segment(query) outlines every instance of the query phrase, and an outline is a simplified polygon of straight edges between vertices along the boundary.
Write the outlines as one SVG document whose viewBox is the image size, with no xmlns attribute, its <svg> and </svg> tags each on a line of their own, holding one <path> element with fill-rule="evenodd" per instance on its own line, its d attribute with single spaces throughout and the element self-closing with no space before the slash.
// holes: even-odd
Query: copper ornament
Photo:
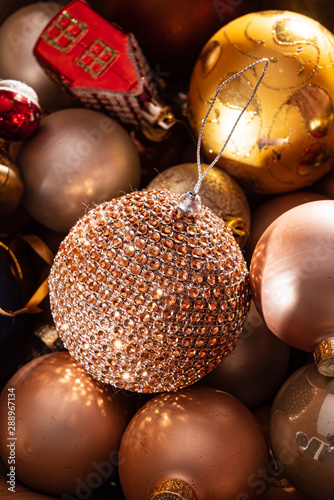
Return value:
<svg viewBox="0 0 334 500">
<path fill-rule="evenodd" d="M 227 358 L 222 361 L 216 368 L 200 382 L 206 385 L 225 391 L 235 396 L 249 408 L 255 408 L 264 403 L 273 396 L 284 380 L 288 367 L 290 355 L 290 349 L 288 345 L 276 337 L 268 328 L 260 316 L 252 300 L 250 308 L 236 347 Z"/>
<path fill-rule="evenodd" d="M 320 371 L 329 376 L 334 376 L 334 314 L 333 310 L 334 292 L 334 260 L 333 256 L 334 246 L 334 200 L 320 200 L 307 203 L 290 209 L 275 220 L 262 235 L 255 248 L 250 267 L 250 275 L 253 298 L 269 329 L 282 340 L 295 348 L 309 352 L 316 348 L 316 360 Z"/>
<path fill-rule="evenodd" d="M 248 271 L 241 251 L 230 230 L 220 218 L 205 207 L 192 215 L 179 209 L 182 204 L 177 195 L 166 191 L 146 190 L 125 195 L 91 209 L 73 228 L 60 246 L 50 273 L 50 303 L 55 323 L 64 345 L 91 375 L 102 382 L 130 390 L 147 393 L 174 390 L 190 385 L 212 370 L 233 348 L 238 338 L 249 307 Z"/>
<path fill-rule="evenodd" d="M 9 461 L 11 449 L 7 444 L 15 442 L 15 472 L 16 478 L 32 488 L 45 493 L 67 496 L 93 490 L 110 480 L 117 473 L 117 456 L 121 438 L 127 424 L 133 413 L 133 399 L 129 396 L 103 386 L 92 378 L 64 351 L 39 357 L 24 365 L 8 382 L 0 396 L 0 454 L 5 464 L 10 465 Z M 15 402 L 14 409 L 15 418 L 14 431 L 8 428 L 8 401 Z"/>
<path fill-rule="evenodd" d="M 285 383 L 277 394 L 273 403 L 270 424 L 270 439 L 273 452 L 277 463 L 287 480 L 298 490 L 312 500 L 332 500 L 334 492 L 334 391 L 333 380 L 318 373 L 316 368 L 313 364 L 304 366 L 295 372 Z"/>
<path fill-rule="evenodd" d="M 315 192 L 307 191 L 296 191 L 298 192 L 289 193 L 272 197 L 263 203 L 252 212 L 252 228 L 248 242 L 248 243 L 245 249 L 247 260 L 250 262 L 253 253 L 257 243 L 261 236 L 270 224 L 281 215 L 290 209 L 296 206 L 313 201 L 323 200 L 328 199 L 323 195 Z"/>
<path fill-rule="evenodd" d="M 139 187 L 141 173 L 139 156 L 126 130 L 116 121 L 97 111 L 71 108 L 53 113 L 44 118 L 36 134 L 22 144 L 17 157 L 17 163 L 21 171 L 25 189 L 23 203 L 28 212 L 39 222 L 49 228 L 61 232 L 67 232 L 87 210 L 91 206 L 111 199 Z"/>
<path fill-rule="evenodd" d="M 226 393 L 212 388 L 195 386 L 175 393 L 164 394 L 154 397 L 139 410 L 128 425 L 121 442 L 120 455 L 119 476 L 126 500 L 209 500 L 229 500 L 237 498 L 251 498 L 257 490 L 256 478 L 261 470 L 266 470 L 268 461 L 268 450 L 265 438 L 259 425 L 252 413 L 237 399 Z"/>
</svg>

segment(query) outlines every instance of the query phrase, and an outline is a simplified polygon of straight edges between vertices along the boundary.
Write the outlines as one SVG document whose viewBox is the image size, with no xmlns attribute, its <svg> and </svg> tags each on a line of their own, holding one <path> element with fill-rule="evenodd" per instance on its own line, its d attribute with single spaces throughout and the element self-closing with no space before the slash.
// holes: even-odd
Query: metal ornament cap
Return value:
<svg viewBox="0 0 334 500">
<path fill-rule="evenodd" d="M 154 489 L 153 493 L 150 498 L 150 500 L 196 500 L 194 493 L 190 486 L 185 483 L 179 479 L 171 479 L 173 480 L 168 480 L 159 485 Z"/>
<path fill-rule="evenodd" d="M 318 371 L 320 374 L 329 377 L 334 377 L 334 339 L 326 340 L 326 339 L 314 346 L 313 350 L 313 354 Z"/>
</svg>

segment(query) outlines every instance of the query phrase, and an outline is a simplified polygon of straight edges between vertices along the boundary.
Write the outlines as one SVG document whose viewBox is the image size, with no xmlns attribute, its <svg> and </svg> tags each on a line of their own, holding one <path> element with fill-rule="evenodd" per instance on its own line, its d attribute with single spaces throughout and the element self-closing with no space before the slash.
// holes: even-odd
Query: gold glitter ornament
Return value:
<svg viewBox="0 0 334 500">
<path fill-rule="evenodd" d="M 206 207 L 194 206 L 194 214 L 187 207 L 187 195 L 179 196 L 165 190 L 145 190 L 126 195 L 95 207 L 77 222 L 60 246 L 51 270 L 49 281 L 51 310 L 61 339 L 70 353 L 94 378 L 117 387 L 144 393 L 171 391 L 190 385 L 212 370 L 234 348 L 249 308 L 248 271 L 242 253 L 231 231 L 221 219 Z"/>
<path fill-rule="evenodd" d="M 231 175 L 246 189 L 254 192 L 270 194 L 294 191 L 309 186 L 331 169 L 334 163 L 334 105 L 334 35 L 314 20 L 292 11 L 272 11 L 252 12 L 236 19 L 221 28 L 205 45 L 194 67 L 189 86 L 189 120 L 194 131 L 197 135 L 202 125 L 202 119 L 219 83 L 240 68 L 261 57 L 268 57 L 271 62 L 265 81 L 260 87 L 254 100 L 240 122 L 237 132 L 226 148 L 217 165 Z M 229 130 L 229 124 L 234 121 L 247 101 L 251 89 L 258 76 L 258 69 L 236 79 L 221 92 L 213 108 L 203 136 L 203 151 L 208 162 L 216 155 Z"/>
</svg>

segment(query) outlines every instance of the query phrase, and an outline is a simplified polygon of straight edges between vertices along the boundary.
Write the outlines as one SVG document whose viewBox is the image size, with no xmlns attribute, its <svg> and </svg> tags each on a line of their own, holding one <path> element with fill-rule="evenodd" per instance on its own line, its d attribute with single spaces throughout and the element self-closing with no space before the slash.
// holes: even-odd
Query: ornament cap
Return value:
<svg viewBox="0 0 334 500">
<path fill-rule="evenodd" d="M 150 500 L 196 500 L 194 493 L 190 486 L 178 478 L 174 479 L 168 480 L 160 484 L 154 489 L 153 493 L 150 498 Z"/>
<path fill-rule="evenodd" d="M 326 339 L 314 346 L 313 351 L 315 362 L 317 366 L 318 372 L 322 375 L 329 377 L 334 377 L 334 338 L 328 340 Z"/>
<path fill-rule="evenodd" d="M 185 214 L 189 216 L 194 216 L 201 211 L 202 207 L 202 202 L 200 197 L 198 194 L 191 192 L 187 192 L 182 194 L 181 194 L 178 199 L 178 208 Z"/>
<path fill-rule="evenodd" d="M 28 99 L 39 109 L 40 109 L 39 101 L 38 96 L 34 89 L 25 83 L 17 80 L 8 79 L 0 80 L 0 90 L 7 90 L 11 92 L 18 92 L 23 96 Z"/>
</svg>

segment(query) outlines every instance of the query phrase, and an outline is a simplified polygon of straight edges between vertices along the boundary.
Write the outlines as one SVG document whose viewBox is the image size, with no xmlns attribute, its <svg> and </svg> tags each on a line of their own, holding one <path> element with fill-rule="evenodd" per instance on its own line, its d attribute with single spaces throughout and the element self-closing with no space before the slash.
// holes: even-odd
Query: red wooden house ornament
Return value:
<svg viewBox="0 0 334 500">
<path fill-rule="evenodd" d="M 34 47 L 34 55 L 47 73 L 72 94 L 86 107 L 102 111 L 117 118 L 124 123 L 157 126 L 167 130 L 173 125 L 175 121 L 170 109 L 158 96 L 157 83 L 153 78 L 146 60 L 141 51 L 133 34 L 125 32 L 100 16 L 83 0 L 74 0 L 58 13 L 45 27 Z"/>
</svg>

